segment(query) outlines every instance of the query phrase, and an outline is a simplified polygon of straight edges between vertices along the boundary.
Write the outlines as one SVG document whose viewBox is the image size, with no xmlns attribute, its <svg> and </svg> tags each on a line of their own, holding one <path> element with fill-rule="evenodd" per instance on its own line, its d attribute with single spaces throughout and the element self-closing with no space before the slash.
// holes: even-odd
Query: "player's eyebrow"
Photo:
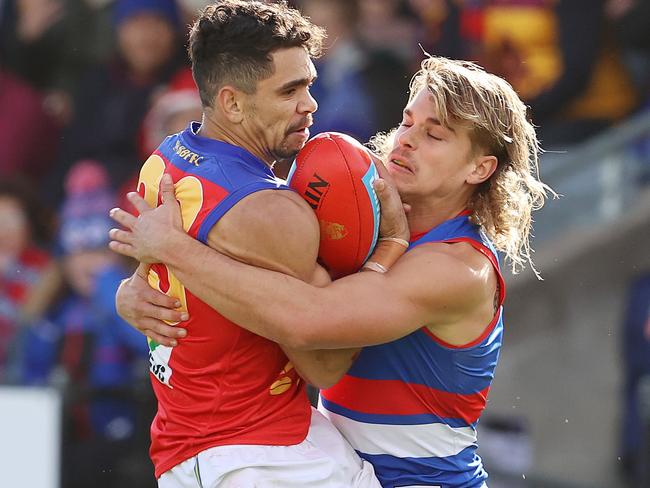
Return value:
<svg viewBox="0 0 650 488">
<path fill-rule="evenodd" d="M 429 117 L 424 121 L 427 123 L 434 125 L 438 125 L 443 127 L 444 128 L 449 130 L 454 133 L 456 132 L 454 128 L 450 126 L 447 126 L 443 125 L 439 119 L 433 117 Z M 411 117 L 413 115 L 411 110 L 407 108 L 402 112 L 407 115 Z"/>
<path fill-rule="evenodd" d="M 287 82 L 282 85 L 278 88 L 278 91 L 281 92 L 294 88 L 302 86 L 306 86 L 314 83 L 318 76 L 312 76 L 314 77 L 306 78 L 308 77 L 292 80 Z"/>
</svg>

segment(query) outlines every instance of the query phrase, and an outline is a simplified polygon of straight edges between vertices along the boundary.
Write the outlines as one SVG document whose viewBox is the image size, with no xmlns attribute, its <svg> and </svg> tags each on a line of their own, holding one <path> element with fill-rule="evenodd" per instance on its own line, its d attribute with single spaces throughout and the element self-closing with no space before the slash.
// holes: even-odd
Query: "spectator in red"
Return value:
<svg viewBox="0 0 650 488">
<path fill-rule="evenodd" d="M 21 175 L 33 182 L 39 182 L 53 162 L 58 144 L 57 140 L 59 129 L 54 119 L 46 113 L 43 106 L 45 98 L 41 92 L 14 74 L 0 66 L 0 133 L 0 180 L 5 181 L 16 175 Z"/>
</svg>

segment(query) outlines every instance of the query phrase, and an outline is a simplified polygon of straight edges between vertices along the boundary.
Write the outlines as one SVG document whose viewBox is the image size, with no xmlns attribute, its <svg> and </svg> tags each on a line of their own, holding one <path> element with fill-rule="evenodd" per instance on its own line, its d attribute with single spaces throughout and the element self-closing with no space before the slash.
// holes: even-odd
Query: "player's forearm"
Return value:
<svg viewBox="0 0 650 488">
<path fill-rule="evenodd" d="M 250 331 L 296 350 L 332 349 L 356 347 L 385 342 L 406 335 L 400 332 L 406 324 L 402 311 L 412 306 L 400 306 L 394 294 L 384 288 L 386 277 L 373 272 L 365 272 L 365 276 L 351 275 L 323 288 L 318 288 L 285 274 L 244 264 L 221 254 L 188 236 L 178 233 L 168 240 L 173 243 L 161 258 L 186 288 L 225 317 Z"/>
<path fill-rule="evenodd" d="M 282 346 L 282 348 L 287 356 L 291 361 L 302 378 L 315 387 L 322 389 L 329 388 L 338 382 L 349 369 L 359 353 L 361 348 L 329 350 L 301 351 Z"/>
<path fill-rule="evenodd" d="M 287 317 L 287 311 L 291 311 L 291 307 L 280 310 L 287 301 L 280 298 L 274 301 L 273 288 L 283 287 L 292 294 L 293 287 L 308 286 L 298 280 L 283 274 L 261 269 L 241 263 L 222 254 L 199 242 L 182 232 L 174 230 L 168 237 L 167 243 L 158 256 L 189 291 L 228 319 L 257 334 L 279 343 L 302 348 L 306 347 L 294 325 L 294 321 Z"/>
</svg>

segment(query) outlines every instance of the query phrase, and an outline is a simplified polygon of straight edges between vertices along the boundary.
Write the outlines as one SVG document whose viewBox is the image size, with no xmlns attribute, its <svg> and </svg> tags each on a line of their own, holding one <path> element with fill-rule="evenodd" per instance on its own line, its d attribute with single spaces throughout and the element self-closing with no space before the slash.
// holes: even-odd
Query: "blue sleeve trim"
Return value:
<svg viewBox="0 0 650 488">
<path fill-rule="evenodd" d="M 271 189 L 276 190 L 293 190 L 287 186 L 282 184 L 269 182 L 257 182 L 243 187 L 231 193 L 218 204 L 207 216 L 202 223 L 197 234 L 197 239 L 202 243 L 207 244 L 207 237 L 210 231 L 222 216 L 228 211 L 237 203 L 245 197 L 258 191 Z"/>
</svg>

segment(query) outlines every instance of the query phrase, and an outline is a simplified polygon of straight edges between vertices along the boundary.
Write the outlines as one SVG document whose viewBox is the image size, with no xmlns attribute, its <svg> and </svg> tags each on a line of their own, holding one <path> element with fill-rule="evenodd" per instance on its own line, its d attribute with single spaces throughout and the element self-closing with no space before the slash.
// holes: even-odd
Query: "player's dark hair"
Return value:
<svg viewBox="0 0 650 488">
<path fill-rule="evenodd" d="M 321 54 L 322 42 L 325 36 L 325 30 L 314 25 L 298 11 L 288 6 L 285 0 L 274 3 L 263 3 L 259 1 L 233 0 L 221 0 L 204 8 L 191 29 L 188 50 L 192 65 L 193 74 L 204 107 L 211 106 L 214 98 L 220 87 L 230 84 L 247 93 L 254 93 L 258 81 L 267 78 L 273 74 L 273 66 L 271 54 L 278 49 L 296 47 L 303 47 L 311 57 L 317 57 Z"/>
</svg>

